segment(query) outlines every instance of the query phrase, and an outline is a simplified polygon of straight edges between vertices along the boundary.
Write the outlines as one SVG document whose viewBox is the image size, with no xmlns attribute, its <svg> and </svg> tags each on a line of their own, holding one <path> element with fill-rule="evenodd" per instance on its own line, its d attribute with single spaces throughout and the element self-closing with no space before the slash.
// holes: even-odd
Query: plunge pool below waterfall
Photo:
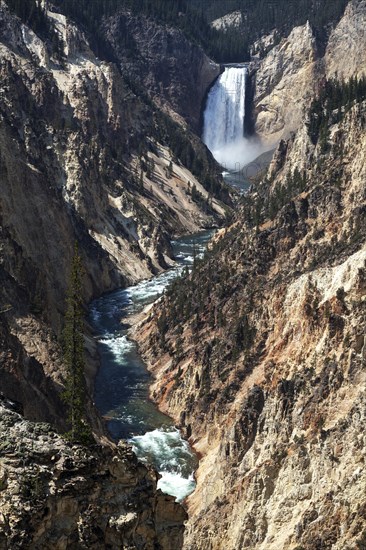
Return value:
<svg viewBox="0 0 366 550">
<path fill-rule="evenodd" d="M 134 286 L 109 293 L 94 301 L 90 309 L 90 320 L 98 340 L 98 349 L 100 356 L 100 367 L 95 382 L 95 402 L 98 409 L 106 420 L 109 432 L 114 439 L 127 439 L 133 446 L 135 452 L 140 460 L 155 467 L 161 475 L 158 486 L 163 492 L 174 495 L 180 502 L 195 489 L 194 472 L 197 466 L 197 460 L 188 443 L 182 437 L 170 418 L 160 412 L 149 398 L 149 389 L 152 379 L 138 352 L 137 345 L 127 338 L 127 325 L 122 322 L 131 315 L 142 311 L 145 306 L 154 302 L 164 291 L 171 282 L 180 275 L 185 267 L 193 265 L 193 254 L 202 255 L 214 231 L 210 230 L 192 236 L 184 237 L 172 242 L 173 250 L 178 263 L 175 267 L 149 280 L 143 281 Z"/>
</svg>

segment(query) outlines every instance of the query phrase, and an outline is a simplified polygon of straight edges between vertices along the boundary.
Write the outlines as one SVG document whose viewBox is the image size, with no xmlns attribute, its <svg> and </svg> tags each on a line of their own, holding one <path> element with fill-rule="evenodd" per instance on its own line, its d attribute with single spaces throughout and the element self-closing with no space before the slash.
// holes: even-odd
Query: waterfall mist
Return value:
<svg viewBox="0 0 366 550">
<path fill-rule="evenodd" d="M 244 138 L 245 99 L 247 71 L 247 67 L 226 67 L 224 71 L 213 86 L 209 93 L 204 114 L 204 122 L 203 141 L 210 150 L 217 161 L 224 167 L 230 170 L 239 170 L 263 152 L 263 148 L 259 140 Z"/>
</svg>

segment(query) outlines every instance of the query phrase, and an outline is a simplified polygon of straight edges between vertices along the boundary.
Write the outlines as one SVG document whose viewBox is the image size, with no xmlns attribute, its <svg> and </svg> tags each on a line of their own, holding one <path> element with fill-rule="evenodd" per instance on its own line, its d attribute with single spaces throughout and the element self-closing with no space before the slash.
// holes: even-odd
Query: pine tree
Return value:
<svg viewBox="0 0 366 550">
<path fill-rule="evenodd" d="M 92 441 L 91 430 L 86 419 L 86 385 L 84 373 L 85 368 L 84 349 L 84 317 L 82 293 L 82 289 L 83 269 L 77 243 L 76 242 L 72 262 L 67 299 L 67 308 L 65 317 L 64 338 L 64 359 L 67 370 L 63 398 L 68 407 L 68 422 L 71 430 L 65 435 L 72 441 L 86 444 Z"/>
</svg>

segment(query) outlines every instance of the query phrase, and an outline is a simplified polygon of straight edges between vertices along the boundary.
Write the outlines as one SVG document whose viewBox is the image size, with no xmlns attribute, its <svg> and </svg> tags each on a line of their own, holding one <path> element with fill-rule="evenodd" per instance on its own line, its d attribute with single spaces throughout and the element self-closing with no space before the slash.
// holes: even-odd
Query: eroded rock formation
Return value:
<svg viewBox="0 0 366 550">
<path fill-rule="evenodd" d="M 73 548 L 102 549 L 140 548 L 172 550 L 181 549 L 186 512 L 170 497 L 156 490 L 156 473 L 139 463 L 128 445 L 121 443 L 116 447 L 96 445 L 89 449 L 69 445 L 51 430 L 50 425 L 29 423 L 13 410 L 14 404 L 0 398 L 0 427 L 1 433 L 0 456 L 0 548 L 5 549 L 45 549 L 54 548 L 58 550 Z"/>
<path fill-rule="evenodd" d="M 268 52 L 262 60 L 258 62 L 258 68 L 254 78 L 255 94 L 254 99 L 255 131 L 269 146 L 282 138 L 287 138 L 289 134 L 299 128 L 305 112 L 324 79 L 336 76 L 340 79 L 347 79 L 353 76 L 360 76 L 365 73 L 365 27 L 366 5 L 364 0 L 351 0 L 348 5 L 342 18 L 331 32 L 323 54 L 318 45 L 315 32 L 308 23 L 292 30 L 288 37 L 283 39 Z M 266 38 L 271 43 L 272 35 L 263 39 L 263 45 L 267 46 Z"/>
<path fill-rule="evenodd" d="M 280 143 L 265 181 L 248 196 L 243 212 L 231 228 L 220 233 L 211 253 L 186 282 L 178 284 L 135 333 L 156 380 L 151 396 L 181 424 L 201 457 L 197 474 L 198 488 L 189 499 L 189 520 L 185 548 L 192 550 L 249 548 L 253 550 L 306 549 L 317 548 L 339 550 L 363 548 L 366 530 L 365 499 L 366 478 L 365 473 L 366 446 L 363 426 L 365 419 L 365 302 L 366 250 L 365 246 L 366 180 L 366 103 L 356 103 L 338 122 L 330 123 L 328 147 L 311 141 L 306 123 L 289 141 Z"/>
<path fill-rule="evenodd" d="M 144 16 L 133 16 L 128 12 L 123 12 L 105 22 L 105 33 L 113 49 L 121 63 L 121 70 L 143 85 L 143 90 L 155 101 L 170 114 L 175 113 L 190 125 L 196 132 L 200 132 L 200 119 L 203 100 L 209 87 L 220 73 L 220 66 L 208 58 L 200 47 L 189 42 L 182 31 L 168 26 L 163 26 Z M 131 59 L 126 51 L 126 41 L 132 41 L 136 50 Z"/>
</svg>

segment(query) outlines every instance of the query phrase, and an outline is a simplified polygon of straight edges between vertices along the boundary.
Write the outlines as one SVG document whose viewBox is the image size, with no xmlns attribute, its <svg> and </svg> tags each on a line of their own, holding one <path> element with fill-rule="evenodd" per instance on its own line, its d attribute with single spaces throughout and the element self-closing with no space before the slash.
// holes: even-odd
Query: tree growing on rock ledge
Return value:
<svg viewBox="0 0 366 550">
<path fill-rule="evenodd" d="M 65 323 L 63 336 L 64 348 L 64 359 L 67 371 L 65 383 L 65 389 L 63 393 L 63 399 L 68 407 L 68 422 L 71 429 L 65 435 L 70 441 L 85 444 L 92 442 L 92 435 L 90 427 L 86 419 L 86 385 L 84 373 L 85 368 L 84 349 L 84 317 L 82 291 L 83 268 L 79 252 L 77 243 L 75 243 L 68 290 L 67 295 L 67 308 L 65 318 Z"/>
</svg>

